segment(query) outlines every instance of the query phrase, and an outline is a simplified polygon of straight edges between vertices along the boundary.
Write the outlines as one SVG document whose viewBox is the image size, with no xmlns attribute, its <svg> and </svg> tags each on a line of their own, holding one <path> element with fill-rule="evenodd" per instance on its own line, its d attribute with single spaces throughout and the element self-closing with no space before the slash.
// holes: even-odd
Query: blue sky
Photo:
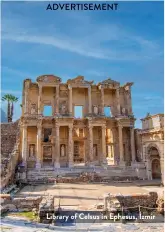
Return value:
<svg viewBox="0 0 165 232">
<path fill-rule="evenodd" d="M 54 74 L 61 77 L 64 83 L 69 78 L 73 78 L 79 75 L 83 75 L 88 80 L 94 80 L 96 83 L 109 77 L 122 83 L 134 82 L 132 89 L 132 101 L 134 114 L 137 119 L 136 126 L 140 127 L 140 118 L 143 118 L 147 112 L 154 114 L 163 112 L 163 54 L 164 49 L 163 44 L 163 2 L 119 2 L 118 11 L 45 11 L 49 2 L 2 2 L 2 79 L 1 83 L 2 91 L 2 96 L 6 93 L 11 93 L 20 98 L 15 107 L 14 119 L 19 118 L 21 111 L 19 105 L 21 101 L 22 82 L 26 78 L 31 78 L 34 82 L 36 77 L 43 74 Z M 6 107 L 3 102 L 2 106 L 6 111 Z"/>
</svg>

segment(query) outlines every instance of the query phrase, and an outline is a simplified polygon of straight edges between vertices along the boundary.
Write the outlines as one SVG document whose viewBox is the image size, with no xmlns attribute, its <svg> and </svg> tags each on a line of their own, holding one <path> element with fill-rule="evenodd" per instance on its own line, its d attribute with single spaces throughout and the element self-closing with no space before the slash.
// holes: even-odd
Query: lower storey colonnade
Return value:
<svg viewBox="0 0 165 232">
<path fill-rule="evenodd" d="M 85 165 L 119 165 L 121 166 L 130 165 L 136 161 L 135 154 L 134 132 L 134 128 L 130 127 L 124 127 L 121 125 L 119 125 L 115 128 L 109 128 L 104 124 L 100 125 L 96 125 L 90 124 L 84 127 L 77 127 L 72 124 L 66 125 L 55 124 L 55 127 L 45 127 L 39 123 L 37 126 L 23 125 L 22 130 L 22 160 L 25 165 L 30 168 L 40 168 L 46 166 L 54 166 L 55 168 L 66 167 L 71 167 L 75 165 L 81 163 Z"/>
</svg>

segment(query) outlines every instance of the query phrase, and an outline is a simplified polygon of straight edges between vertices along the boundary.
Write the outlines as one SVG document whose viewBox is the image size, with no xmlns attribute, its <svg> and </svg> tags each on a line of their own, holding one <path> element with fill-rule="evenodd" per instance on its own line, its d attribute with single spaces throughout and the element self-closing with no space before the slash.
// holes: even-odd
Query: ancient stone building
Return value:
<svg viewBox="0 0 165 232">
<path fill-rule="evenodd" d="M 127 83 L 121 87 L 119 82 L 108 79 L 97 84 L 94 84 L 93 81 L 86 81 L 83 76 L 79 76 L 73 79 L 69 79 L 66 83 L 62 83 L 61 78 L 51 75 L 44 75 L 38 77 L 34 84 L 29 78 L 24 81 L 23 92 L 23 98 L 21 124 L 21 152 L 22 160 L 26 167 L 39 169 L 48 166 L 57 168 L 64 167 L 71 167 L 75 165 L 82 164 L 91 166 L 96 165 L 118 165 L 122 167 L 127 166 L 133 166 L 136 159 L 135 150 L 134 127 L 135 118 L 132 111 L 131 94 L 131 87 L 133 83 Z"/>
<path fill-rule="evenodd" d="M 135 137 L 136 145 L 137 161 L 142 162 L 144 162 L 146 169 L 146 173 L 147 179 L 162 179 L 163 183 L 164 181 L 164 114 L 149 115 L 149 113 L 145 118 L 141 119 L 142 123 L 142 129 L 136 129 Z"/>
</svg>

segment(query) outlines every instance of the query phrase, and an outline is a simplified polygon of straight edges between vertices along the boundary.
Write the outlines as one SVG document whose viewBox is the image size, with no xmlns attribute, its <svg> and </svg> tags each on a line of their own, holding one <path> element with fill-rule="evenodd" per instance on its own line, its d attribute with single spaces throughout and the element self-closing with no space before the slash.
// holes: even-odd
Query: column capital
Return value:
<svg viewBox="0 0 165 232">
<path fill-rule="evenodd" d="M 123 126 L 122 124 L 118 122 L 118 128 L 121 128 L 122 130 Z"/>
<path fill-rule="evenodd" d="M 99 87 L 100 90 L 104 90 L 104 88 L 101 84 Z"/>
<path fill-rule="evenodd" d="M 72 87 L 69 83 L 68 88 L 70 90 L 72 90 Z"/>
<path fill-rule="evenodd" d="M 69 130 L 73 130 L 73 125 L 70 125 L 68 126 Z"/>
</svg>

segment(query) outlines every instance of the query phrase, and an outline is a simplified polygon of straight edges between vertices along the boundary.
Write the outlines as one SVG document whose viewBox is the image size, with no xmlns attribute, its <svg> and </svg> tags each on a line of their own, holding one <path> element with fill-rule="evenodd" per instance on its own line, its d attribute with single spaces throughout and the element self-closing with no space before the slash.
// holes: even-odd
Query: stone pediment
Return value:
<svg viewBox="0 0 165 232">
<path fill-rule="evenodd" d="M 53 75 L 41 75 L 43 76 L 39 76 L 37 79 L 37 82 L 50 83 L 57 83 L 57 84 L 61 82 L 61 78 Z"/>
<path fill-rule="evenodd" d="M 89 85 L 93 84 L 93 81 L 88 81 L 84 80 L 84 76 L 77 76 L 77 77 L 73 79 L 69 79 L 67 82 L 67 84 L 77 84 L 82 85 L 80 84 L 84 85 L 82 84 Z"/>
<path fill-rule="evenodd" d="M 116 87 L 120 85 L 120 83 L 111 79 L 112 78 L 109 78 L 99 83 L 98 85 L 108 85 L 114 87 Z"/>
</svg>

